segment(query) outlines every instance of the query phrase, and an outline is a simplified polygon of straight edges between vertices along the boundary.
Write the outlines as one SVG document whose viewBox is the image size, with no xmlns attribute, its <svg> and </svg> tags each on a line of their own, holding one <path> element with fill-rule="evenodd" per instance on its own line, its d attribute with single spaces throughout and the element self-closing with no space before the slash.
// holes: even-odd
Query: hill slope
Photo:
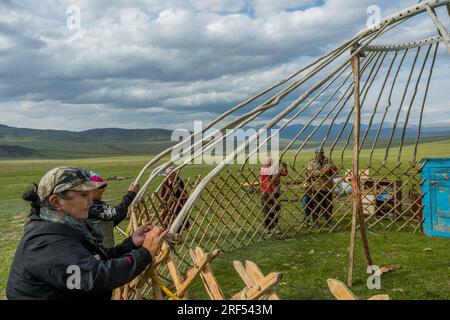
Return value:
<svg viewBox="0 0 450 320">
<path fill-rule="evenodd" d="M 171 141 L 172 131 L 163 129 L 121 129 L 117 128 L 95 129 L 78 132 L 59 130 L 45 130 L 18 128 L 0 125 L 0 158 L 37 158 L 56 159 L 81 158 L 128 155 L 149 155 L 156 154 L 176 143 Z M 422 141 L 447 140 L 450 136 L 450 131 L 446 131 L 447 128 L 424 128 L 422 134 Z M 303 127 L 299 125 L 295 125 L 286 128 L 280 136 L 280 145 L 282 149 Z M 327 133 L 329 127 L 323 126 L 318 129 L 308 146 L 318 144 Z M 406 135 L 406 144 L 414 142 L 417 135 L 417 128 L 410 128 Z M 330 130 L 329 141 L 333 141 L 343 127 L 342 125 L 336 125 Z M 387 141 L 390 134 L 390 129 L 385 129 L 380 134 L 378 147 L 383 146 L 383 141 Z M 311 126 L 299 137 L 299 141 L 292 147 L 296 147 L 315 129 Z M 372 129 L 367 136 L 365 147 L 371 142 L 376 132 Z M 350 132 L 350 127 L 343 129 L 342 137 L 346 138 Z M 399 137 L 398 130 L 394 138 L 394 143 Z"/>
<path fill-rule="evenodd" d="M 42 139 L 52 141 L 65 141 L 80 142 L 93 141 L 97 142 L 110 141 L 166 141 L 170 140 L 172 131 L 163 129 L 125 129 L 115 128 L 95 129 L 77 132 L 62 130 L 44 130 L 36 129 L 18 128 L 2 125 L 0 123 L 0 138 L 9 139 Z"/>
<path fill-rule="evenodd" d="M 27 157 L 35 154 L 34 150 L 15 145 L 0 145 L 0 158 L 4 157 L 11 158 Z"/>
</svg>

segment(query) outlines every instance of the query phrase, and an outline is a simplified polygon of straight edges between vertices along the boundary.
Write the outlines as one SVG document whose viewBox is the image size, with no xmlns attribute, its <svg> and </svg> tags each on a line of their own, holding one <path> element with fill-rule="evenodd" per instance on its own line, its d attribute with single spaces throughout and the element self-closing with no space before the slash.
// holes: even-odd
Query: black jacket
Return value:
<svg viewBox="0 0 450 320">
<path fill-rule="evenodd" d="M 116 226 L 126 217 L 128 212 L 128 208 L 134 199 L 137 194 L 129 190 L 126 195 L 123 197 L 122 201 L 118 206 L 114 207 L 108 205 L 105 201 L 99 200 L 94 200 L 92 205 L 89 210 L 89 219 L 96 220 L 110 220 L 114 222 L 114 226 Z"/>
<path fill-rule="evenodd" d="M 126 239 L 122 244 L 110 249 L 95 245 L 85 239 L 80 231 L 66 224 L 44 221 L 38 215 L 33 215 L 25 227 L 25 233 L 17 248 L 8 279 L 6 293 L 8 299 L 111 299 L 112 290 L 129 282 L 141 273 L 151 261 L 151 254 L 144 248 L 135 246 L 130 238 Z M 78 286 L 75 278 L 76 274 L 80 274 Z"/>
<path fill-rule="evenodd" d="M 110 206 L 106 202 L 99 200 L 94 200 L 92 205 L 89 210 L 89 218 L 88 216 L 89 223 L 95 230 L 97 234 L 101 235 L 100 241 L 102 242 L 104 247 L 109 248 L 114 247 L 114 227 L 116 226 L 127 216 L 128 208 L 137 194 L 129 190 L 119 205 L 115 207 Z"/>
</svg>

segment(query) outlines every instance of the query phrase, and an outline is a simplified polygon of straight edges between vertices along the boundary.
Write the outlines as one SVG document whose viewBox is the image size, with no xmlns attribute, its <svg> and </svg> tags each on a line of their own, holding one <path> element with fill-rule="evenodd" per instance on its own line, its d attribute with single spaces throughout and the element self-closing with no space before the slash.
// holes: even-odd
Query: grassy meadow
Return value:
<svg viewBox="0 0 450 320">
<path fill-rule="evenodd" d="M 287 240 L 272 239 L 262 243 L 258 243 L 227 253 L 221 253 L 213 263 L 213 269 L 227 297 L 241 290 L 243 285 L 232 266 L 232 260 L 251 260 L 257 263 L 265 273 L 278 270 L 284 274 L 279 289 L 281 299 L 333 299 L 326 286 L 326 279 L 332 277 L 345 281 L 347 261 L 348 232 L 337 233 L 303 234 Z M 93 156 L 91 151 L 84 158 L 82 151 L 86 146 L 63 155 L 54 152 L 56 146 L 51 146 L 45 159 L 7 160 L 0 161 L 0 254 L 0 299 L 4 299 L 6 282 L 7 277 L 16 246 L 21 237 L 28 210 L 27 206 L 21 199 L 21 195 L 30 183 L 37 182 L 44 173 L 57 166 L 66 165 L 89 168 L 105 177 L 121 176 L 127 179 L 111 181 L 105 197 L 114 203 L 125 191 L 136 175 L 152 156 L 137 155 L 125 156 L 113 156 L 114 152 L 97 149 L 99 153 Z M 376 294 L 387 293 L 394 299 L 450 299 L 450 239 L 442 238 L 428 238 L 422 235 L 405 232 L 376 232 L 369 231 L 369 240 L 375 263 L 379 265 L 400 264 L 402 269 L 382 276 L 382 290 L 368 290 L 365 284 L 367 277 L 360 248 L 357 252 L 354 292 L 363 298 Z M 429 157 L 450 157 L 450 139 L 421 143 L 417 160 Z M 183 170 L 183 177 L 193 177 L 207 174 L 213 166 L 203 165 L 192 165 Z M 206 298 L 201 282 L 197 282 L 191 291 L 191 298 L 202 299 Z M 312 156 L 312 151 L 308 151 L 295 165 L 296 170 L 302 168 Z M 347 150 L 342 156 L 345 166 L 350 168 L 351 158 L 351 150 Z M 384 158 L 384 150 L 375 150 L 373 161 L 378 162 Z M 412 154 L 413 146 L 407 146 L 402 154 Z M 288 153 L 284 159 L 288 162 L 293 159 L 293 153 Z M 367 160 L 367 152 L 363 152 L 362 167 Z M 340 152 L 333 155 L 334 161 L 339 162 Z M 396 159 L 396 153 L 393 149 L 390 154 L 390 159 Z M 151 187 L 160 183 L 164 177 L 159 177 Z M 234 165 L 230 169 L 237 170 L 240 166 Z M 117 147 L 130 148 L 126 145 Z M 408 161 L 407 155 L 403 160 Z M 60 159 L 48 159 L 52 157 Z"/>
</svg>

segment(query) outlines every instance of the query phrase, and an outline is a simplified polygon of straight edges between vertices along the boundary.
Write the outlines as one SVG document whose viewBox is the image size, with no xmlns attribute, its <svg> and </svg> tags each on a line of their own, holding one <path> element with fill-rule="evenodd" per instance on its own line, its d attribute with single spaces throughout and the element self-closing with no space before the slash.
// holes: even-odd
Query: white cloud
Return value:
<svg viewBox="0 0 450 320">
<path fill-rule="evenodd" d="M 258 0 L 253 1 L 253 8 L 257 16 L 268 16 L 277 15 L 280 11 L 291 10 L 299 9 L 307 5 L 314 3 L 314 0 L 282 0 L 274 1 Z"/>
<path fill-rule="evenodd" d="M 92 1 L 84 0 L 36 1 L 24 0 L 19 2 L 10 0 L 0 5 L 0 123 L 22 126 L 58 127 L 68 112 L 76 117 L 70 124 L 74 130 L 94 127 L 98 124 L 85 119 L 83 111 L 102 118 L 105 126 L 129 127 L 133 124 L 139 126 L 163 126 L 173 127 L 184 122 L 167 115 L 192 110 L 182 115 L 187 119 L 208 120 L 293 72 L 316 56 L 334 48 L 365 27 L 367 5 L 373 4 L 373 0 L 330 0 L 324 1 L 300 0 L 263 1 L 257 0 L 168 1 L 144 0 Z M 416 18 L 413 24 L 406 24 L 397 31 L 386 34 L 386 41 L 401 41 L 420 38 L 435 34 L 434 25 L 426 18 Z M 81 8 L 81 32 L 68 30 L 66 26 L 66 8 L 73 3 Z M 394 2 L 382 0 L 377 2 L 382 9 L 382 15 L 387 15 L 410 4 L 409 0 Z M 17 114 L 29 102 L 39 112 L 29 111 L 22 115 Z M 442 92 L 432 99 L 433 106 L 442 103 Z M 446 77 L 445 68 L 436 70 L 435 78 Z M 148 114 L 152 114 L 152 121 L 142 121 Z"/>
</svg>

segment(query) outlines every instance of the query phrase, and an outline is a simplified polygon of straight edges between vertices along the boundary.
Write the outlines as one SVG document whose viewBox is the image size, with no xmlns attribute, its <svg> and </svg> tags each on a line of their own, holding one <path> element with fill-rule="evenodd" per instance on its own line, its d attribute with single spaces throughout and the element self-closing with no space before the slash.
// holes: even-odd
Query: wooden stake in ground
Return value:
<svg viewBox="0 0 450 320">
<path fill-rule="evenodd" d="M 353 293 L 350 289 L 345 286 L 345 284 L 338 280 L 334 279 L 327 279 L 327 283 L 330 291 L 337 300 L 359 300 L 359 298 L 353 294 Z M 375 295 L 367 299 L 368 300 L 390 300 L 389 296 L 385 294 L 380 294 L 382 295 Z"/>
<path fill-rule="evenodd" d="M 251 261 L 246 261 L 245 266 L 239 261 L 234 261 L 233 264 L 235 269 L 243 280 L 248 290 L 254 287 L 261 288 L 262 287 L 261 282 L 265 281 L 265 277 L 257 265 Z M 280 300 L 279 296 L 275 292 L 273 288 L 271 290 L 267 290 L 266 296 L 267 300 Z M 281 274 L 279 274 L 278 282 L 281 278 Z"/>
<path fill-rule="evenodd" d="M 217 280 L 214 275 L 211 267 L 209 264 L 205 266 L 204 270 L 201 271 L 200 275 L 203 282 L 206 290 L 208 294 L 212 300 L 225 300 L 224 295 Z M 198 247 L 194 250 L 190 249 L 190 253 L 193 260 L 196 265 L 199 265 L 200 261 L 206 256 L 202 249 Z M 218 251 L 219 250 L 215 250 L 213 255 L 217 255 Z"/>
<path fill-rule="evenodd" d="M 280 300 L 274 289 L 279 283 L 282 277 L 282 274 L 278 272 L 273 272 L 266 276 L 264 276 L 256 264 L 250 261 L 246 261 L 245 266 L 239 261 L 234 261 L 233 264 L 236 270 L 244 282 L 246 286 L 242 291 L 234 295 L 231 299 L 234 300 L 252 300 L 261 299 Z"/>
</svg>

